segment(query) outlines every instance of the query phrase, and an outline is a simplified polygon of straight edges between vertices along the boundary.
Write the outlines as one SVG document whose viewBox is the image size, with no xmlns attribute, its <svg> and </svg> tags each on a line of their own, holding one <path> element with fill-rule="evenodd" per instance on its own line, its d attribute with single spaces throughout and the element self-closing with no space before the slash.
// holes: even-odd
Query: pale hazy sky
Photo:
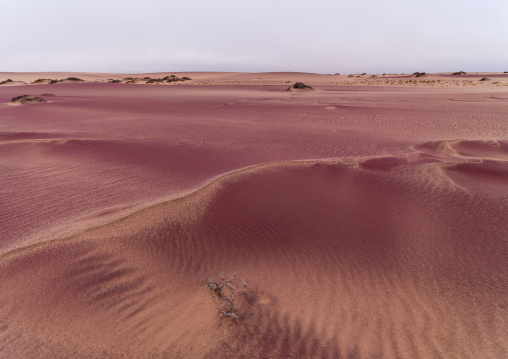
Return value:
<svg viewBox="0 0 508 359">
<path fill-rule="evenodd" d="M 240 0 L 137 0 L 0 0 L 0 71 L 77 71 L 110 72 L 217 71 L 299 71 L 325 73 L 380 73 L 466 71 L 508 71 L 508 0 L 267 0 L 244 1 Z"/>
</svg>

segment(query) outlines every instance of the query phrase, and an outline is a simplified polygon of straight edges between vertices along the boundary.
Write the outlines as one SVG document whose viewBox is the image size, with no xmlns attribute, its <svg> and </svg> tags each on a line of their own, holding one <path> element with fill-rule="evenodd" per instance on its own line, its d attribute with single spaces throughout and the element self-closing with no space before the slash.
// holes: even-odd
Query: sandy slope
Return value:
<svg viewBox="0 0 508 359">
<path fill-rule="evenodd" d="M 287 93 L 284 86 L 161 86 L 87 83 L 0 87 L 0 104 L 17 95 L 28 94 L 44 97 L 49 103 L 15 106 L 0 105 L 0 252 L 0 358 L 128 357 L 209 358 L 219 357 L 244 358 L 500 358 L 508 355 L 508 250 L 506 222 L 508 211 L 508 92 L 499 88 L 429 88 L 317 86 L 315 93 Z M 202 286 L 203 280 L 219 270 L 245 279 L 249 285 L 237 295 L 241 323 L 219 318 L 210 295 Z M 222 74 L 249 82 L 260 74 Z"/>
</svg>

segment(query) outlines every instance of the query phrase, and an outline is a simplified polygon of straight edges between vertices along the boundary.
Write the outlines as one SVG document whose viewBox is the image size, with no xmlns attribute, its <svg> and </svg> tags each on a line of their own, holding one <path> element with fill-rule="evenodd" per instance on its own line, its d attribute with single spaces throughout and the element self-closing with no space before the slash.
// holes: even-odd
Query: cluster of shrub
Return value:
<svg viewBox="0 0 508 359">
<path fill-rule="evenodd" d="M 143 81 L 147 84 L 160 83 L 167 83 L 183 81 L 191 80 L 192 79 L 188 77 L 184 77 L 180 78 L 174 75 L 170 75 L 163 78 L 149 78 L 151 77 L 137 78 L 129 77 L 122 79 L 124 80 L 112 79 L 108 80 L 109 83 L 137 83 L 141 81 Z"/>
<path fill-rule="evenodd" d="M 44 83 L 53 84 L 65 81 L 84 82 L 86 81 L 76 77 L 69 77 L 65 79 L 55 80 L 57 79 L 38 79 L 31 83 L 34 84 L 42 84 Z"/>
<path fill-rule="evenodd" d="M 51 79 L 38 79 L 32 82 L 32 84 L 42 84 L 46 83 L 49 84 L 53 84 L 67 80 L 68 81 L 80 82 L 84 82 L 85 81 L 81 79 L 76 77 L 67 77 L 69 78 L 59 80 Z M 0 85 L 2 85 L 8 83 L 14 82 L 13 80 L 9 79 L 6 80 L 1 82 L 0 81 Z"/>
</svg>

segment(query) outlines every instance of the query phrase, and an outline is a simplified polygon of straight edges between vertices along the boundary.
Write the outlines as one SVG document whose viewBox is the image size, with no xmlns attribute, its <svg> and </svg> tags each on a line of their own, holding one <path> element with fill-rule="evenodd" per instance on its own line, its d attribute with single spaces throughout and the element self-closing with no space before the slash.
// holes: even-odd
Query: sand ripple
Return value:
<svg viewBox="0 0 508 359">
<path fill-rule="evenodd" d="M 14 357 L 24 355 L 43 357 L 48 355 L 48 348 L 63 355 L 98 355 L 103 350 L 132 356 L 153 355 L 218 357 L 369 357 L 448 357 L 450 352 L 461 357 L 502 357 L 507 349 L 506 309 L 508 272 L 503 265 L 506 253 L 506 231 L 500 226 L 505 217 L 495 206 L 506 205 L 506 198 L 462 197 L 456 193 L 441 199 L 433 192 L 415 192 L 414 173 L 409 170 L 405 182 L 390 180 L 388 173 L 369 167 L 363 169 L 335 162 L 302 162 L 265 165 L 226 175 L 187 197 L 157 205 L 107 226 L 64 241 L 47 243 L 8 254 L 3 258 L 0 300 L 4 303 L 0 315 L 10 324 L 2 326 L 3 356 Z M 212 300 L 200 286 L 200 280 L 218 269 L 237 274 L 250 284 L 240 297 L 241 324 L 217 319 Z M 80 331 L 61 331 L 67 326 Z M 7 318 L 16 315 L 16 322 Z"/>
<path fill-rule="evenodd" d="M 316 92 L 288 95 L 281 86 L 154 86 L 86 83 L 53 85 L 51 101 L 43 106 L 0 106 L 0 358 L 496 358 L 508 357 L 508 227 L 508 134 L 506 124 L 507 102 L 488 97 L 484 90 L 410 89 L 316 86 Z M 243 278 L 249 284 L 237 294 L 240 322 L 219 318 L 214 303 L 202 283 L 219 270 Z M 0 88 L 0 102 L 13 96 L 17 86 Z M 507 98 L 500 89 L 498 98 Z"/>
</svg>

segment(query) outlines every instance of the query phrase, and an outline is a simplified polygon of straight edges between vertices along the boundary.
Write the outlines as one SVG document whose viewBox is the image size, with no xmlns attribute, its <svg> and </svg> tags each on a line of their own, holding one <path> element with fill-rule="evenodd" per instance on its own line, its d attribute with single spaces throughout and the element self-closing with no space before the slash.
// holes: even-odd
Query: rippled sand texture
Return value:
<svg viewBox="0 0 508 359">
<path fill-rule="evenodd" d="M 288 93 L 285 86 L 163 86 L 84 83 L 0 87 L 0 358 L 508 358 L 508 90 L 487 88 L 420 88 L 315 86 L 316 92 Z M 237 293 L 240 322 L 218 317 L 211 295 L 201 284 L 219 270 L 245 279 L 248 285 Z M 44 97 L 48 103 L 14 106 L 5 105 L 12 97 L 25 94 Z"/>
</svg>

